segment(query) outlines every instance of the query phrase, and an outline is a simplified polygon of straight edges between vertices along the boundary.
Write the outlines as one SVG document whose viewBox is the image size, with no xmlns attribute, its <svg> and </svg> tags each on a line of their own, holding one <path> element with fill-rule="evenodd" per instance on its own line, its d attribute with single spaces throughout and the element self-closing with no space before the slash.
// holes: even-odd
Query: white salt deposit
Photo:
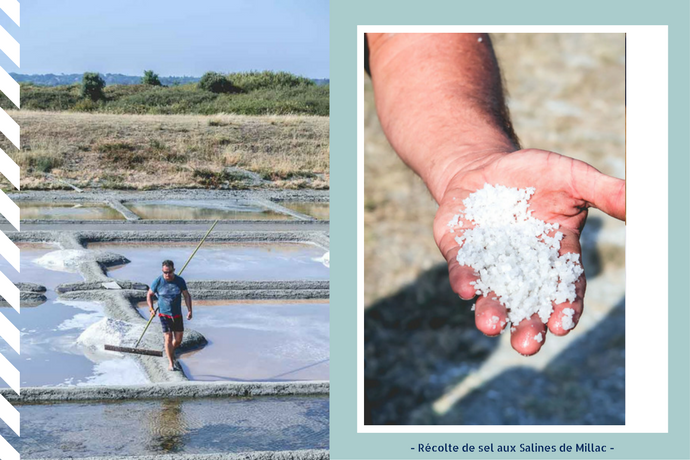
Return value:
<svg viewBox="0 0 690 460">
<path fill-rule="evenodd" d="M 539 343 L 541 343 L 543 340 L 542 334 L 541 332 L 534 336 L 534 340 Z"/>
<path fill-rule="evenodd" d="M 84 261 L 84 257 L 88 254 L 88 250 L 59 250 L 48 253 L 33 262 L 45 268 L 56 271 L 62 271 L 74 273 L 78 273 L 78 265 Z"/>
<path fill-rule="evenodd" d="M 564 316 L 562 318 L 562 326 L 563 330 L 568 330 L 572 329 L 575 325 L 573 320 L 573 316 L 575 312 L 574 309 L 570 308 L 565 308 L 563 311 Z"/>
<path fill-rule="evenodd" d="M 547 322 L 553 310 L 552 303 L 573 302 L 576 297 L 574 282 L 584 273 L 579 263 L 579 254 L 569 253 L 559 256 L 560 242 L 564 235 L 557 231 L 560 225 L 547 223 L 531 216 L 528 201 L 535 192 L 534 188 L 520 189 L 486 184 L 483 188 L 471 194 L 464 201 L 464 218 L 473 222 L 475 228 L 469 229 L 461 236 L 454 238 L 462 246 L 457 256 L 460 265 L 470 266 L 478 273 L 479 279 L 472 283 L 478 295 L 488 296 L 493 291 L 508 311 L 508 319 L 515 325 L 537 313 L 543 322 Z"/>
<path fill-rule="evenodd" d="M 114 290 L 118 290 L 122 289 L 120 285 L 117 282 L 113 281 L 114 282 L 110 282 L 102 283 L 102 286 L 107 289 Z"/>
<path fill-rule="evenodd" d="M 460 214 L 457 214 L 453 216 L 453 218 L 448 222 L 447 226 L 451 228 L 453 228 L 458 227 L 463 225 L 463 221 L 459 220 L 461 216 Z"/>
<path fill-rule="evenodd" d="M 57 326 L 57 329 L 63 331 L 75 329 L 84 330 L 89 326 L 102 319 L 104 316 L 103 306 L 99 303 L 80 301 L 55 301 L 55 303 L 60 303 L 77 308 L 86 312 L 87 313 L 78 313 L 73 317 L 66 320 Z"/>
<path fill-rule="evenodd" d="M 136 342 L 143 331 L 143 326 L 134 325 L 130 323 L 106 317 L 88 327 L 77 339 L 77 343 L 85 347 L 102 350 L 105 343 L 116 346 L 132 346 Z M 111 354 L 117 352 L 107 352 Z"/>
<path fill-rule="evenodd" d="M 97 363 L 94 367 L 94 374 L 86 379 L 86 381 L 77 383 L 77 386 L 88 385 L 125 385 L 146 384 L 151 383 L 149 379 L 137 363 L 130 357 L 116 358 Z"/>
<path fill-rule="evenodd" d="M 330 252 L 326 252 L 322 257 L 312 259 L 313 261 L 321 263 L 327 268 L 329 268 L 330 264 Z"/>
</svg>

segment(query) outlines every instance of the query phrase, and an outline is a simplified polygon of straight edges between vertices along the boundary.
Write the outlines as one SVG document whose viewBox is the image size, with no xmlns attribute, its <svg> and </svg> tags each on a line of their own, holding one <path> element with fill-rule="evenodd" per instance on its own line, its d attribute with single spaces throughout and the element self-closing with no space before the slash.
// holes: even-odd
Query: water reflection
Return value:
<svg viewBox="0 0 690 460">
<path fill-rule="evenodd" d="M 124 216 L 110 206 L 98 203 L 67 203 L 53 202 L 49 203 L 37 202 L 26 202 L 18 201 L 21 219 L 62 220 L 125 220 Z"/>
<path fill-rule="evenodd" d="M 294 211 L 311 216 L 319 220 L 329 220 L 329 203 L 303 202 L 281 202 L 280 204 L 285 207 Z"/>
<path fill-rule="evenodd" d="M 0 424 L 0 436 L 4 437 L 22 454 L 22 458 L 76 458 L 115 455 L 121 456 L 154 455 L 167 453 L 190 454 L 233 453 L 256 451 L 276 451 L 329 448 L 329 404 L 327 396 L 301 396 L 297 397 L 221 398 L 115 402 L 67 403 L 51 405 L 19 405 L 22 418 L 22 436 L 18 437 L 4 424 Z"/>
<path fill-rule="evenodd" d="M 211 220 L 290 220 L 290 216 L 282 214 L 253 205 L 249 202 L 240 200 L 204 201 L 161 200 L 157 201 L 147 201 L 127 202 L 123 204 L 143 219 L 158 220 L 198 220 L 202 219 Z"/>
</svg>

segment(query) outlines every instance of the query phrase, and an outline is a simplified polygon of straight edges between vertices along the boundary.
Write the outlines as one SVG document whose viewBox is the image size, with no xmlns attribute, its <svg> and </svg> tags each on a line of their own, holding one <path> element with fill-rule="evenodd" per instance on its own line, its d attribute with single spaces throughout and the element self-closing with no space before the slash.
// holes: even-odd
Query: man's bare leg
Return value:
<svg viewBox="0 0 690 460">
<path fill-rule="evenodd" d="M 173 348 L 173 353 L 181 344 L 183 337 L 183 331 L 176 331 L 172 333 L 174 334 L 173 338 L 173 344 L 172 342 Z"/>
<path fill-rule="evenodd" d="M 168 358 L 169 362 L 169 370 L 174 370 L 174 353 L 173 336 L 173 332 L 164 332 L 164 337 L 166 354 Z"/>
<path fill-rule="evenodd" d="M 177 332 L 177 331 L 172 334 L 174 334 L 173 343 L 173 348 L 176 349 L 180 346 L 182 341 L 184 332 L 182 331 Z"/>
</svg>

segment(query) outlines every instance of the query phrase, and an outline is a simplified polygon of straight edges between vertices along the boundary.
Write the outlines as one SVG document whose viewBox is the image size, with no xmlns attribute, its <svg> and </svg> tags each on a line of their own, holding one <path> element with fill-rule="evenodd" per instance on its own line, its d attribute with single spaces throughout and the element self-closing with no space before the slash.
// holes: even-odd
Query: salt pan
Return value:
<svg viewBox="0 0 690 460">
<path fill-rule="evenodd" d="M 496 185 L 485 184 L 483 188 L 469 195 L 463 202 L 465 209 L 457 218 L 463 216 L 475 226 L 454 239 L 462 246 L 456 258 L 461 265 L 472 267 L 480 278 L 472 283 L 478 295 L 488 296 L 490 292 L 495 293 L 500 303 L 507 308 L 509 321 L 516 325 L 536 313 L 545 324 L 553 312 L 552 303 L 573 302 L 576 297 L 575 282 L 584 271 L 579 263 L 579 254 L 569 253 L 559 256 L 560 242 L 564 235 L 558 231 L 559 225 L 548 223 L 532 217 L 528 202 L 535 192 L 534 188 L 519 189 Z M 563 318 L 563 326 L 575 327 L 570 314 L 570 324 Z"/>
</svg>

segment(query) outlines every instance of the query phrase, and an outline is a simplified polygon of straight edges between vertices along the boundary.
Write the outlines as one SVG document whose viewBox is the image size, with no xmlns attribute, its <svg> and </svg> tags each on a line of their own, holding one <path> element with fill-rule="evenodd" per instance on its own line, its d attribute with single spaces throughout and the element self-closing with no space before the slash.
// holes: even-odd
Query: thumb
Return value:
<svg viewBox="0 0 690 460">
<path fill-rule="evenodd" d="M 606 175 L 589 165 L 583 163 L 586 167 L 582 169 L 579 175 L 577 190 L 580 195 L 589 205 L 598 209 L 615 218 L 625 221 L 625 180 Z"/>
</svg>

